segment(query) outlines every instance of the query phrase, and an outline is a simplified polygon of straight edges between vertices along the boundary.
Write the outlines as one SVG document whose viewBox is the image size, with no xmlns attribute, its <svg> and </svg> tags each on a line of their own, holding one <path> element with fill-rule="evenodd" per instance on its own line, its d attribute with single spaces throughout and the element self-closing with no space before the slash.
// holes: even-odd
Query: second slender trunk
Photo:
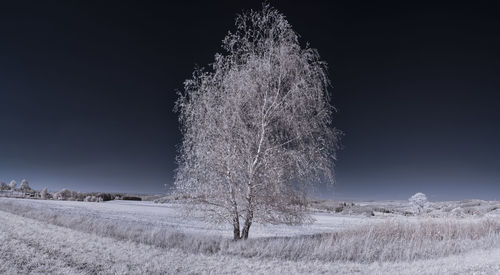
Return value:
<svg viewBox="0 0 500 275">
<path fill-rule="evenodd" d="M 246 240 L 247 238 L 248 240 L 249 230 L 250 228 L 252 223 L 253 217 L 253 210 L 250 210 L 249 208 L 247 215 L 245 219 L 245 221 L 244 225 L 242 229 L 241 238 Z"/>
<path fill-rule="evenodd" d="M 241 238 L 240 233 L 240 228 L 239 217 L 237 213 L 236 213 L 233 218 L 233 233 L 234 239 L 235 241 L 240 239 Z"/>
</svg>

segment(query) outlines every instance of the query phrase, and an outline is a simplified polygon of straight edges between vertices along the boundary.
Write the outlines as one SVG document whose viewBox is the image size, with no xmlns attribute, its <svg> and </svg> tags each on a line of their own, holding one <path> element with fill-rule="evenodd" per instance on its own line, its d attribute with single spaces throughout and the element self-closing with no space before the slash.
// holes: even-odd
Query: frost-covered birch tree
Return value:
<svg viewBox="0 0 500 275">
<path fill-rule="evenodd" d="M 191 79 L 187 80 L 176 104 L 183 138 L 178 157 L 178 167 L 175 184 L 178 197 L 187 198 L 212 221 L 227 221 L 233 225 L 235 239 L 247 239 L 252 222 L 297 224 L 308 220 L 305 192 L 310 184 L 321 181 L 333 182 L 333 166 L 339 133 L 332 125 L 333 108 L 328 93 L 329 82 L 326 63 L 320 60 L 318 52 L 308 46 L 302 47 L 295 32 L 282 14 L 265 3 L 262 10 L 246 12 L 236 17 L 236 31 L 228 33 L 222 42 L 223 53 L 215 55 L 215 60 L 208 70 L 196 69 Z"/>
</svg>

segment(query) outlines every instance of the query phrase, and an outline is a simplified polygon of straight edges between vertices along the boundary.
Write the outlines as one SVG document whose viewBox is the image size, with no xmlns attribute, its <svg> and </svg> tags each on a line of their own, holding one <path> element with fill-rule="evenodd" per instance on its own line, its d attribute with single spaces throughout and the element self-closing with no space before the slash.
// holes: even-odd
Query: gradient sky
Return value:
<svg viewBox="0 0 500 275">
<path fill-rule="evenodd" d="M 0 181 L 28 179 L 33 187 L 57 190 L 64 187 L 82 191 L 162 192 L 173 180 L 176 149 L 181 140 L 176 114 L 172 112 L 177 89 L 181 89 L 183 81 L 191 75 L 195 64 L 204 66 L 212 61 L 227 31 L 233 28 L 235 14 L 250 8 L 260 9 L 260 1 L 163 1 L 163 4 L 125 1 L 53 1 L 0 3 Z M 336 168 L 337 182 L 333 188 L 319 187 L 324 198 L 404 199 L 419 191 L 426 193 L 431 200 L 469 198 L 500 199 L 500 76 L 499 9 L 492 6 L 387 3 L 349 4 L 331 1 L 311 1 L 305 2 L 269 1 L 284 14 L 305 43 L 309 42 L 329 64 L 334 104 L 338 110 L 333 123 L 345 133 Z"/>
</svg>

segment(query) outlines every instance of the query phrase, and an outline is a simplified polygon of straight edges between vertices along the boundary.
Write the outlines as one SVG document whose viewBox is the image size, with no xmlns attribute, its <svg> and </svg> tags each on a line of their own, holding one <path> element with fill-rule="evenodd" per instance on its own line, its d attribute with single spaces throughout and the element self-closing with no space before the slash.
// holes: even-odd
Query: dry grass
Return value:
<svg viewBox="0 0 500 275">
<path fill-rule="evenodd" d="M 384 263 L 372 263 L 309 261 L 289 261 L 281 259 L 236 257 L 232 255 L 210 255 L 186 253 L 181 250 L 160 248 L 131 241 L 121 241 L 46 223 L 0 211 L 0 270 L 0 274 L 361 274 L 397 274 L 406 275 L 429 274 L 497 274 L 500 269 L 500 249 L 488 250 L 477 250 L 473 252 L 455 256 L 410 262 Z"/>
<path fill-rule="evenodd" d="M 104 220 L 84 212 L 70 215 L 56 209 L 41 209 L 17 203 L 13 200 L 0 200 L 0 209 L 14 214 L 87 233 L 91 233 L 120 240 L 128 240 L 161 248 L 178 249 L 186 252 L 210 255 L 235 255 L 247 258 L 294 260 L 309 260 L 331 262 L 355 262 L 359 263 L 412 261 L 422 259 L 431 259 L 459 254 L 476 249 L 500 248 L 500 223 L 496 220 L 481 218 L 474 219 L 430 218 L 394 218 L 381 223 L 344 231 L 307 236 L 289 237 L 256 238 L 246 241 L 234 242 L 228 239 L 216 236 L 190 235 L 167 228 L 116 220 Z"/>
<path fill-rule="evenodd" d="M 316 235 L 285 238 L 271 238 L 250 240 L 244 243 L 238 243 L 229 247 L 229 251 L 249 257 L 263 257 L 280 258 L 294 260 L 305 259 L 310 260 L 368 262 L 382 262 L 411 261 L 421 259 L 429 259 L 453 255 L 476 249 L 486 249 L 500 246 L 500 222 L 488 219 L 484 219 L 472 221 L 447 219 L 443 220 L 431 219 L 421 219 L 409 221 L 404 221 L 393 219 L 386 222 L 352 230 Z"/>
</svg>

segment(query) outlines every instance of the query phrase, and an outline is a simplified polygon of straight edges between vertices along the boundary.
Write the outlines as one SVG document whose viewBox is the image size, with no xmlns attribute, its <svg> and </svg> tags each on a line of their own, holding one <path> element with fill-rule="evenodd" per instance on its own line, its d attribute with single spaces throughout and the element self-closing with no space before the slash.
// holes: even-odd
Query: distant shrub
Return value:
<svg viewBox="0 0 500 275">
<path fill-rule="evenodd" d="M 106 193 L 88 192 L 84 192 L 72 191 L 65 188 L 60 191 L 55 193 L 54 194 L 54 199 L 61 200 L 77 201 L 94 202 L 98 202 L 114 200 L 116 197 L 120 198 L 122 194 L 112 193 Z"/>
<path fill-rule="evenodd" d="M 48 189 L 46 186 L 40 193 L 40 198 L 43 199 L 49 199 L 50 194 L 48 193 Z"/>
<path fill-rule="evenodd" d="M 353 206 L 343 209 L 342 213 L 344 214 L 353 215 L 362 215 L 368 217 L 374 216 L 375 215 L 373 209 L 373 207 L 369 206 L 353 205 L 355 206 Z"/>
<path fill-rule="evenodd" d="M 10 190 L 10 187 L 4 182 L 0 182 L 0 191 Z"/>
<path fill-rule="evenodd" d="M 409 202 L 412 207 L 419 213 L 423 212 L 423 211 L 427 205 L 428 201 L 426 195 L 422 193 L 416 193 L 411 197 L 409 198 Z"/>
<path fill-rule="evenodd" d="M 17 182 L 14 180 L 12 180 L 9 184 L 10 190 L 15 190 L 16 186 L 17 186 Z"/>
<path fill-rule="evenodd" d="M 124 196 L 123 195 L 122 200 L 128 200 L 137 201 L 141 201 L 142 199 L 140 197 L 130 196 Z"/>
<path fill-rule="evenodd" d="M 96 196 L 100 198 L 101 198 L 102 201 L 109 201 L 114 199 L 114 196 L 112 194 L 108 193 L 100 193 Z"/>
<path fill-rule="evenodd" d="M 72 192 L 69 190 L 65 188 L 61 190 L 60 191 L 55 193 L 53 197 L 58 200 L 69 200 L 72 196 Z"/>
<path fill-rule="evenodd" d="M 28 181 L 25 179 L 23 179 L 21 183 L 20 188 L 23 192 L 27 192 L 31 191 L 31 187 L 29 185 Z"/>
<path fill-rule="evenodd" d="M 85 202 L 101 202 L 103 201 L 101 197 L 91 196 L 86 196 L 84 199 Z"/>
</svg>

